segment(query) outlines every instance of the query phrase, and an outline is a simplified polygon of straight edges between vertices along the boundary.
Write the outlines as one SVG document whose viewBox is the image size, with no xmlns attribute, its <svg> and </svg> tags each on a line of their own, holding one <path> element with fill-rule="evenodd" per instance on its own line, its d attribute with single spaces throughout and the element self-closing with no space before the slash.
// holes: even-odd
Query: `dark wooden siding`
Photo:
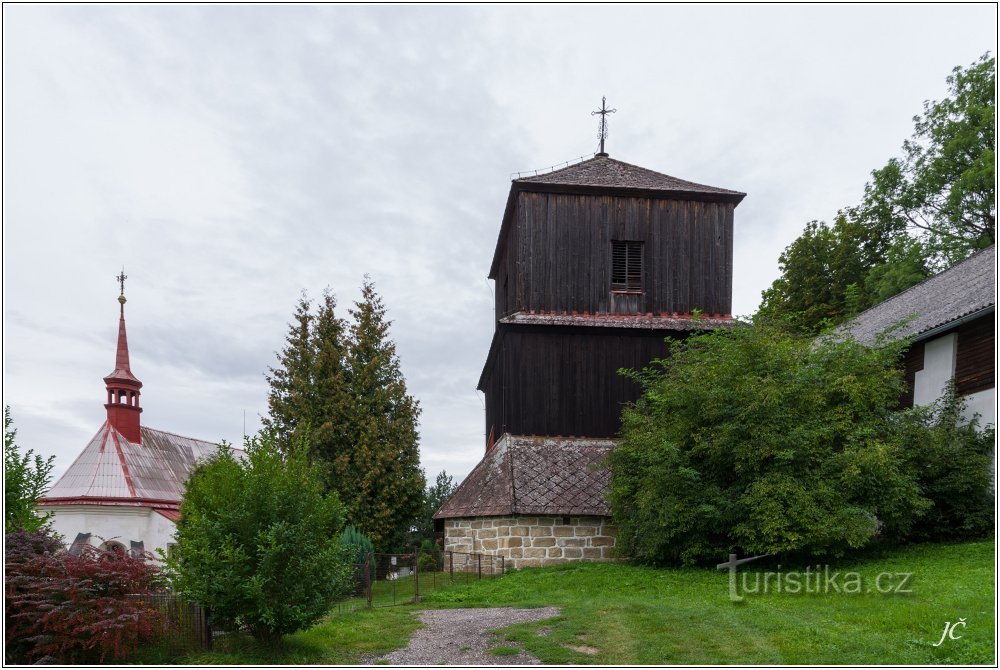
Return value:
<svg viewBox="0 0 1000 670">
<path fill-rule="evenodd" d="M 959 329 L 955 370 L 956 388 L 959 395 L 966 395 L 995 387 L 995 339 L 993 319 L 990 315 L 962 325 Z"/>
<path fill-rule="evenodd" d="M 483 383 L 486 396 L 486 435 L 496 438 L 505 432 L 521 435 L 553 435 L 599 437 L 615 437 L 619 431 L 622 406 L 639 398 L 640 389 L 636 384 L 616 373 L 621 368 L 641 369 L 653 358 L 666 355 L 665 332 L 630 329 L 596 328 L 533 327 L 500 325 L 497 342 Z"/>
<path fill-rule="evenodd" d="M 906 389 L 900 400 L 900 408 L 906 408 L 913 407 L 915 376 L 917 372 L 922 370 L 924 366 L 924 342 L 917 342 L 908 349 L 904 354 L 901 363 Z"/>
<path fill-rule="evenodd" d="M 731 310 L 733 243 L 733 204 L 631 197 L 521 192 L 517 197 L 512 225 L 502 251 L 496 280 L 497 318 L 516 311 L 614 313 L 687 313 L 697 309 L 709 314 L 729 314 Z M 643 241 L 643 289 L 641 295 L 622 296 L 611 291 L 611 240 Z"/>
</svg>

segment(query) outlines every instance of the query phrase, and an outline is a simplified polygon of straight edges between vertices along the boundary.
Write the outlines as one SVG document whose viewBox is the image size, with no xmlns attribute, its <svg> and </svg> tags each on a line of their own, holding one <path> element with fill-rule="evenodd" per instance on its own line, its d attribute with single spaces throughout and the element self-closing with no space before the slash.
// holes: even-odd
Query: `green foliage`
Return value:
<svg viewBox="0 0 1000 670">
<path fill-rule="evenodd" d="M 444 557 L 442 549 L 437 543 L 430 539 L 425 539 L 420 545 L 417 560 L 417 565 L 420 572 L 435 572 L 443 570 L 444 566 Z"/>
<path fill-rule="evenodd" d="M 815 221 L 808 223 L 801 236 L 785 249 L 779 259 L 780 276 L 763 294 L 756 321 L 779 323 L 801 334 L 816 334 L 892 296 L 995 242 L 995 59 L 986 55 L 966 69 L 956 68 L 948 80 L 951 96 L 940 102 L 925 102 L 923 115 L 914 118 L 915 135 L 903 144 L 904 158 L 892 158 L 884 168 L 873 171 L 861 204 L 841 210 L 832 225 Z"/>
<path fill-rule="evenodd" d="M 352 474 L 344 493 L 349 510 L 349 520 L 367 533 L 379 551 L 403 549 L 411 524 L 420 509 L 425 482 L 419 463 L 417 421 L 420 411 L 417 401 L 408 393 L 394 344 L 388 337 L 390 322 L 386 317 L 386 308 L 367 277 L 362 287 L 362 297 L 350 311 L 353 321 L 349 329 L 349 346 L 346 362 L 350 380 L 352 444 L 351 458 Z"/>
<path fill-rule="evenodd" d="M 364 562 L 366 556 L 374 555 L 374 548 L 372 542 L 367 536 L 352 525 L 348 525 L 342 532 L 340 536 L 340 542 L 344 547 L 348 549 L 348 555 L 352 563 L 356 564 Z"/>
<path fill-rule="evenodd" d="M 941 101 L 925 101 L 923 115 L 914 117 L 915 133 L 903 146 L 904 158 L 890 160 L 885 167 L 873 172 L 857 214 L 867 225 L 887 231 L 912 230 L 925 242 L 930 260 L 939 268 L 946 267 L 995 242 L 995 114 L 996 60 L 987 53 L 967 68 L 956 67 L 948 78 L 949 97 Z"/>
<path fill-rule="evenodd" d="M 270 644 L 280 641 L 282 636 L 310 626 L 327 613 L 337 598 L 348 591 L 352 565 L 338 538 L 343 525 L 343 507 L 334 493 L 324 493 L 320 476 L 307 462 L 305 436 L 278 451 L 276 437 L 266 431 L 245 440 L 245 457 L 239 458 L 225 444 L 216 455 L 195 467 L 187 481 L 176 536 L 178 545 L 166 561 L 176 589 L 190 600 L 209 606 L 215 618 L 246 628 L 260 642 Z"/>
<path fill-rule="evenodd" d="M 16 430 L 12 426 L 10 407 L 4 406 L 4 502 L 5 534 L 20 530 L 31 532 L 41 530 L 48 527 L 50 520 L 50 514 L 38 514 L 36 502 L 47 490 L 55 456 L 44 459 L 29 449 L 22 455 L 16 443 Z"/>
<path fill-rule="evenodd" d="M 336 316 L 336 297 L 326 290 L 314 314 L 311 302 L 303 295 L 297 306 L 277 368 L 270 368 L 267 377 L 269 385 L 269 414 L 263 421 L 265 426 L 275 434 L 279 447 L 286 449 L 297 440 L 307 439 L 312 458 L 323 470 L 326 488 L 338 492 L 343 500 L 352 475 L 351 462 L 352 435 L 349 427 L 352 409 L 345 358 L 348 345 L 345 322 Z"/>
<path fill-rule="evenodd" d="M 372 283 L 367 278 L 362 288 L 362 298 L 350 312 L 354 320 L 349 324 L 335 315 L 336 299 L 327 291 L 314 314 L 310 301 L 303 296 L 298 305 L 276 368 L 269 369 L 269 414 L 264 425 L 275 431 L 282 449 L 299 437 L 308 440 L 310 457 L 323 469 L 326 490 L 336 491 L 347 507 L 347 520 L 368 535 L 380 552 L 403 546 L 412 521 L 418 514 L 425 479 L 420 469 L 416 423 L 420 411 L 416 400 L 408 394 L 394 345 L 387 335 L 390 323 L 386 318 L 386 310 Z"/>
<path fill-rule="evenodd" d="M 642 560 L 657 563 L 714 562 L 732 552 L 755 554 L 784 552 L 839 555 L 867 544 L 879 531 L 903 536 L 930 504 L 906 469 L 905 451 L 909 448 L 889 419 L 903 388 L 895 363 L 903 342 L 870 349 L 851 341 L 811 340 L 788 335 L 777 328 L 760 326 L 718 331 L 671 343 L 670 356 L 633 375 L 645 388 L 642 399 L 623 413 L 623 444 L 610 455 L 612 513 L 619 527 L 618 550 Z"/>
<path fill-rule="evenodd" d="M 424 492 L 420 513 L 413 526 L 409 544 L 419 544 L 427 540 L 434 541 L 434 515 L 444 504 L 457 488 L 452 476 L 448 475 L 443 469 L 436 477 L 433 485 L 429 485 Z"/>
<path fill-rule="evenodd" d="M 907 410 L 896 417 L 903 442 L 910 446 L 904 453 L 907 463 L 924 494 L 934 505 L 918 519 L 908 537 L 921 541 L 938 539 L 955 540 L 987 536 L 995 526 L 992 472 L 995 440 L 995 426 L 981 429 L 978 420 L 967 421 L 961 416 L 966 403 L 956 392 L 952 384 L 934 405 Z"/>
</svg>

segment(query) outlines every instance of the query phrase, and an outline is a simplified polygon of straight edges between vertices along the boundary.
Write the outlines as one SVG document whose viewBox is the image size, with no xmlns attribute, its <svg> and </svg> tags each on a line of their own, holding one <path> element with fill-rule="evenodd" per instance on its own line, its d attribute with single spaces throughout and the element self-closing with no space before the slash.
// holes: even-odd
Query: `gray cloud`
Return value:
<svg viewBox="0 0 1000 670">
<path fill-rule="evenodd" d="M 12 406 L 21 444 L 57 456 L 57 471 L 63 471 L 104 419 L 102 376 L 111 370 L 117 316 L 113 276 L 124 263 L 129 276 L 127 314 L 134 370 L 144 383 L 144 420 L 151 426 L 199 437 L 235 441 L 266 411 L 265 369 L 273 363 L 300 291 L 335 290 L 345 315 L 365 272 L 373 276 L 394 320 L 392 331 L 411 390 L 421 401 L 422 460 L 430 475 L 443 468 L 464 476 L 483 452 L 483 406 L 474 389 L 492 334 L 492 297 L 485 281 L 512 172 L 543 167 L 595 151 L 597 127 L 589 113 L 604 94 L 619 111 L 612 119 L 609 151 L 616 158 L 691 180 L 747 191 L 750 195 L 737 210 L 735 312 L 750 314 L 777 271 L 777 256 L 811 218 L 826 218 L 859 198 L 868 173 L 897 152 L 924 100 L 945 95 L 944 78 L 954 65 L 969 63 L 996 43 L 995 6 L 726 6 L 607 7 L 63 6 L 4 6 L 4 401 Z"/>
</svg>

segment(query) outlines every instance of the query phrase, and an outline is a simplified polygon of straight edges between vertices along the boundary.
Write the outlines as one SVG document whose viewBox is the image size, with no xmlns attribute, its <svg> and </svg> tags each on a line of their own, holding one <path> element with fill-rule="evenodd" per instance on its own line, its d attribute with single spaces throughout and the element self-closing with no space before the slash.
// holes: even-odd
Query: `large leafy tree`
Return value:
<svg viewBox="0 0 1000 670">
<path fill-rule="evenodd" d="M 361 298 L 350 312 L 353 320 L 350 326 L 347 365 L 351 403 L 352 448 L 350 454 L 352 477 L 345 499 L 349 507 L 350 521 L 371 537 L 377 549 L 385 550 L 401 547 L 421 506 L 425 481 L 419 462 L 417 422 L 420 410 L 418 403 L 408 392 L 394 344 L 389 337 L 390 322 L 386 317 L 386 309 L 371 280 L 366 277 Z"/>
<path fill-rule="evenodd" d="M 443 469 L 436 477 L 434 483 L 427 486 L 423 498 L 419 516 L 414 525 L 414 540 L 416 544 L 426 540 L 434 541 L 434 515 L 444 504 L 454 492 L 457 486 L 452 476 L 448 475 Z"/>
<path fill-rule="evenodd" d="M 217 618 L 247 628 L 258 641 L 269 645 L 279 642 L 284 635 L 309 627 L 327 613 L 335 600 L 346 592 L 351 578 L 350 559 L 338 536 L 344 526 L 344 509 L 335 493 L 325 493 L 320 473 L 310 465 L 304 435 L 279 449 L 276 436 L 266 431 L 245 439 L 245 456 L 239 457 L 224 445 L 214 456 L 196 466 L 187 479 L 176 536 L 178 545 L 165 560 L 175 588 L 190 599 L 208 606 Z"/>
<path fill-rule="evenodd" d="M 956 67 L 948 78 L 949 96 L 942 101 L 925 101 L 923 114 L 914 117 L 915 133 L 903 146 L 904 157 L 891 159 L 884 167 L 873 172 L 862 203 L 853 213 L 868 226 L 889 232 L 908 230 L 921 239 L 936 268 L 941 269 L 995 242 L 995 118 L 996 58 L 986 54 L 968 68 Z"/>
<path fill-rule="evenodd" d="M 903 146 L 904 157 L 891 159 L 884 167 L 873 172 L 860 205 L 843 209 L 832 224 L 809 222 L 801 236 L 785 249 L 779 259 L 781 275 L 764 293 L 757 320 L 778 321 L 802 334 L 814 334 L 900 292 L 940 270 L 995 242 L 995 59 L 987 55 L 968 68 L 957 68 L 948 79 L 950 96 L 942 101 L 926 101 L 923 115 L 914 118 L 915 133 Z"/>
<path fill-rule="evenodd" d="M 895 361 L 904 341 L 872 349 L 850 341 L 796 337 L 777 327 L 748 326 L 693 337 L 670 345 L 670 356 L 633 375 L 645 389 L 640 401 L 623 413 L 622 444 L 610 456 L 612 513 L 619 530 L 617 547 L 626 554 L 653 563 L 714 563 L 731 553 L 762 554 L 837 555 L 864 546 L 880 534 L 891 537 L 942 537 L 944 522 L 921 523 L 933 509 L 943 518 L 975 514 L 967 536 L 989 529 L 989 436 L 954 427 L 961 422 L 959 412 L 895 411 L 903 384 Z M 951 497 L 961 498 L 961 511 Z"/>
<path fill-rule="evenodd" d="M 54 456 L 44 459 L 30 449 L 22 453 L 16 442 L 16 429 L 12 427 L 12 420 L 9 406 L 4 406 L 4 503 L 5 533 L 21 530 L 29 532 L 37 531 L 47 527 L 50 522 L 50 515 L 37 513 L 36 502 L 47 490 L 53 465 Z"/>
<path fill-rule="evenodd" d="M 817 221 L 810 222 L 800 237 L 785 249 L 779 258 L 780 275 L 762 295 L 762 303 L 756 315 L 756 321 L 778 322 L 798 333 L 811 335 L 838 323 L 928 277 L 928 265 L 920 242 L 906 235 L 889 236 L 841 213 L 832 225 Z"/>
</svg>

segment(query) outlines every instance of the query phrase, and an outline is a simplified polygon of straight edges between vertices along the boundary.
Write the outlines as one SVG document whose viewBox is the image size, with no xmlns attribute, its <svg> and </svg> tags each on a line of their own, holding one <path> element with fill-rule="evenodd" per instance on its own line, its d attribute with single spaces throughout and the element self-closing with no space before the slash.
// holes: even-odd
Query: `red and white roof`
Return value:
<svg viewBox="0 0 1000 670">
<path fill-rule="evenodd" d="M 42 505 L 88 504 L 140 506 L 176 510 L 183 494 L 185 480 L 196 462 L 215 453 L 219 447 L 215 444 L 141 426 L 141 445 L 128 441 L 109 422 L 105 422 L 98 432 L 69 468 L 40 501 Z"/>
</svg>

